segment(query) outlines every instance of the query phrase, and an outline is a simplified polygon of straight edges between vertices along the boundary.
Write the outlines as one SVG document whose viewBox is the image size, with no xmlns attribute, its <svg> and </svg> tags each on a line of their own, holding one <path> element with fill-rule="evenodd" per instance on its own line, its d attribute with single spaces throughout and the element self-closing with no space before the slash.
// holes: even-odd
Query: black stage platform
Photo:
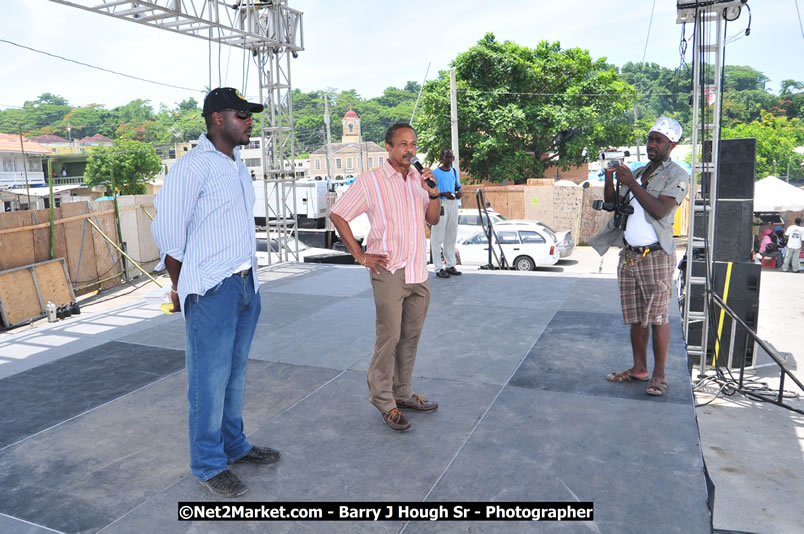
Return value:
<svg viewBox="0 0 804 534">
<path fill-rule="evenodd" d="M 458 522 L 177 522 L 177 501 L 214 501 L 188 471 L 182 318 L 155 314 L 138 304 L 95 315 L 86 315 L 5 339 L 3 346 L 26 356 L 0 374 L 0 533 L 85 532 L 124 533 L 141 532 L 513 532 L 689 533 L 709 531 L 710 521 L 699 439 L 677 307 L 673 304 L 668 395 L 659 398 L 645 395 L 646 383 L 611 384 L 604 375 L 631 365 L 628 329 L 622 324 L 615 278 L 472 272 L 446 280 L 431 278 L 432 300 L 420 346 L 414 381 L 415 390 L 441 403 L 437 413 L 410 415 L 413 428 L 404 434 L 388 429 L 367 399 L 365 376 L 374 343 L 374 310 L 368 277 L 364 268 L 295 264 L 261 270 L 263 311 L 249 362 L 245 418 L 250 440 L 282 450 L 282 461 L 270 467 L 234 466 L 235 472 L 251 487 L 243 501 L 594 501 L 594 523 Z"/>
</svg>

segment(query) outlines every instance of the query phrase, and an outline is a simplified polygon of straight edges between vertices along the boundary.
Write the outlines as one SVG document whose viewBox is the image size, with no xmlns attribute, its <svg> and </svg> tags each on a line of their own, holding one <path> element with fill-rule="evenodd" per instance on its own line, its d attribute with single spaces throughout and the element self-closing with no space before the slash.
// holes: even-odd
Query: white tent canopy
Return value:
<svg viewBox="0 0 804 534">
<path fill-rule="evenodd" d="M 804 190 L 800 189 L 785 182 L 774 176 L 769 176 L 761 180 L 755 182 L 754 199 L 754 203 L 753 208 L 754 212 L 773 212 L 796 211 L 804 210 Z"/>
</svg>

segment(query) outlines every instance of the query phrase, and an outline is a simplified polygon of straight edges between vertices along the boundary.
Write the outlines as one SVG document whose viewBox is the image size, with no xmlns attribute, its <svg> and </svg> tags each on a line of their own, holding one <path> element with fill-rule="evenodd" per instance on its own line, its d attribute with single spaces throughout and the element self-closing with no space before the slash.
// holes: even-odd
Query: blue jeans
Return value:
<svg viewBox="0 0 804 534">
<path fill-rule="evenodd" d="M 227 464 L 244 456 L 253 446 L 247 441 L 243 431 L 242 410 L 247 359 L 261 308 L 259 293 L 255 293 L 251 275 L 242 278 L 237 274 L 226 278 L 202 296 L 194 294 L 188 295 L 185 301 L 186 335 L 186 367 L 188 383 L 190 463 L 192 473 L 201 481 L 207 480 L 228 469 Z"/>
</svg>

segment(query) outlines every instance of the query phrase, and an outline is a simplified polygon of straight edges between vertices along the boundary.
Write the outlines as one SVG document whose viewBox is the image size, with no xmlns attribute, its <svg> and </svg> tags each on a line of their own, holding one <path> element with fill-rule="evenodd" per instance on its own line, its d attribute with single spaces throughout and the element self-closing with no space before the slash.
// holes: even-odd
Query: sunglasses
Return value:
<svg viewBox="0 0 804 534">
<path fill-rule="evenodd" d="M 244 121 L 249 119 L 252 118 L 252 112 L 246 111 L 229 109 L 221 110 L 223 111 L 234 111 L 236 116 L 240 119 Z"/>
</svg>

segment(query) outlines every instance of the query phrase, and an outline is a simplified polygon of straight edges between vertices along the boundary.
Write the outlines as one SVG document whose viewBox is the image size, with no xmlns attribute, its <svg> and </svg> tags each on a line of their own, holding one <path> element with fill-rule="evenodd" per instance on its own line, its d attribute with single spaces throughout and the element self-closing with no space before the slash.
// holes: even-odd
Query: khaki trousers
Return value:
<svg viewBox="0 0 804 534">
<path fill-rule="evenodd" d="M 376 312 L 376 335 L 375 352 L 367 373 L 367 381 L 370 392 L 369 400 L 382 414 L 396 407 L 396 400 L 407 400 L 412 394 L 411 382 L 419 340 L 430 299 L 429 280 L 415 284 L 406 284 L 404 268 L 400 268 L 393 274 L 380 267 L 380 275 L 371 270 L 371 282 L 373 288 Z"/>
</svg>

